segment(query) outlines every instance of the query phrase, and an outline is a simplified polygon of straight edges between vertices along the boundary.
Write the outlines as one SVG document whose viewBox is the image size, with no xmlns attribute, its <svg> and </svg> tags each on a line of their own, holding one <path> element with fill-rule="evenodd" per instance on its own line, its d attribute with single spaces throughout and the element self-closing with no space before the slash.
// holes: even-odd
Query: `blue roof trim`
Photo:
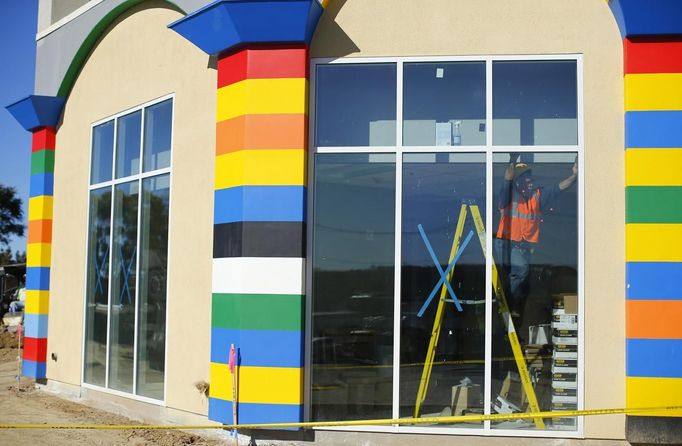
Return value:
<svg viewBox="0 0 682 446">
<path fill-rule="evenodd" d="M 59 122 L 66 99 L 61 97 L 31 95 L 5 107 L 19 123 L 29 132 L 41 127 L 51 127 L 56 128 Z"/>
<path fill-rule="evenodd" d="M 610 0 L 609 5 L 617 23 L 623 38 L 638 36 L 667 35 L 682 34 L 682 0 Z"/>
<path fill-rule="evenodd" d="M 323 10 L 318 0 L 217 0 L 210 4 L 167 26 L 183 36 L 209 55 L 214 55 L 238 47 L 251 44 L 277 44 L 281 43 L 298 44 L 309 44 Z"/>
</svg>

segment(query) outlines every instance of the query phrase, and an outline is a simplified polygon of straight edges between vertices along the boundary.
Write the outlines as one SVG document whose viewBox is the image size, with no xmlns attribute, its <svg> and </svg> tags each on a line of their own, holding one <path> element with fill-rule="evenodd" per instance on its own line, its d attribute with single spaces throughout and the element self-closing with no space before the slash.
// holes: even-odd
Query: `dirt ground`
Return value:
<svg viewBox="0 0 682 446">
<path fill-rule="evenodd" d="M 14 335 L 5 331 L 5 327 L 0 325 L 0 424 L 24 423 L 37 424 L 90 424 L 111 425 L 140 424 L 124 417 L 88 407 L 74 402 L 65 400 L 36 389 L 32 381 L 22 379 L 20 383 L 16 378 L 18 370 L 17 362 L 17 342 Z M 77 445 L 159 445 L 163 446 L 188 445 L 198 445 L 214 446 L 226 444 L 221 441 L 209 439 L 193 434 L 175 430 L 82 430 L 0 429 L 0 445 L 45 445 L 54 446 Z"/>
</svg>

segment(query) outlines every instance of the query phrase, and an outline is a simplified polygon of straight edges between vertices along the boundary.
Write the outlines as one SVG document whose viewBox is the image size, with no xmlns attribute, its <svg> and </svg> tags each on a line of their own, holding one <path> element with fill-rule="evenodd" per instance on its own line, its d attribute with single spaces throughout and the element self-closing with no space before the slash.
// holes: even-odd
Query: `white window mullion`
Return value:
<svg viewBox="0 0 682 446">
<path fill-rule="evenodd" d="M 395 205 L 394 270 L 394 319 L 393 354 L 393 397 L 392 418 L 399 418 L 400 404 L 400 351 L 401 341 L 400 337 L 401 309 L 401 253 L 402 231 L 402 139 L 403 77 L 403 62 L 398 62 L 396 69 L 397 76 L 396 85 L 396 151 L 395 166 L 396 170 L 395 185 Z"/>
<path fill-rule="evenodd" d="M 485 313 L 484 380 L 484 414 L 489 414 L 490 410 L 492 379 L 492 319 L 493 315 L 492 276 L 492 247 L 493 185 L 493 158 L 492 154 L 493 128 L 492 65 L 492 59 L 487 59 L 486 64 L 486 143 L 487 147 L 486 154 L 486 188 L 485 237 L 486 242 L 485 251 Z M 491 423 L 487 419 L 484 423 L 484 429 L 489 431 Z"/>
<path fill-rule="evenodd" d="M 138 352 L 139 344 L 138 336 L 140 331 L 139 326 L 140 292 L 140 280 L 141 276 L 140 255 L 141 248 L 140 244 L 141 238 L 142 222 L 141 218 L 142 214 L 143 194 L 143 180 L 142 176 L 143 168 L 144 146 L 145 109 L 141 109 L 140 134 L 139 172 L 138 187 L 138 203 L 137 226 L 136 251 L 135 298 L 134 321 L 133 361 L 133 394 L 138 395 L 138 389 L 137 374 L 138 368 L 138 360 L 139 356 Z"/>
<path fill-rule="evenodd" d="M 114 226 L 115 198 L 116 187 L 112 183 L 111 190 L 110 226 L 109 245 L 109 267 L 107 309 L 107 321 L 105 371 L 105 388 L 109 388 L 109 371 L 110 363 L 109 359 L 110 351 L 111 307 L 112 301 L 111 294 L 113 278 L 114 242 Z M 118 119 L 114 119 L 112 161 L 112 181 L 115 177 L 116 169 L 117 144 L 118 130 Z"/>
</svg>

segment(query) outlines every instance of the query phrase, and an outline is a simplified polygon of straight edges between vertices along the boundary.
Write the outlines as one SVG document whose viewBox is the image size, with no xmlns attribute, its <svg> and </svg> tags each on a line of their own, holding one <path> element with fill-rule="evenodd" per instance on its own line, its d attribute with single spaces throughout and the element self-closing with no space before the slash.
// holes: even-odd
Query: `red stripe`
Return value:
<svg viewBox="0 0 682 446">
<path fill-rule="evenodd" d="M 677 73 L 682 72 L 682 38 L 628 38 L 624 39 L 624 74 L 639 73 Z"/>
<path fill-rule="evenodd" d="M 34 152 L 45 149 L 55 150 L 56 133 L 56 129 L 49 127 L 45 127 L 34 132 L 32 138 L 32 152 Z"/>
<path fill-rule="evenodd" d="M 308 51 L 306 47 L 297 48 L 267 48 L 245 49 L 218 59 L 218 88 L 247 79 L 270 78 L 307 78 L 308 66 Z"/>
<path fill-rule="evenodd" d="M 32 361 L 37 362 L 46 362 L 47 346 L 47 338 L 37 338 L 25 337 L 24 340 L 24 346 L 23 359 Z"/>
</svg>

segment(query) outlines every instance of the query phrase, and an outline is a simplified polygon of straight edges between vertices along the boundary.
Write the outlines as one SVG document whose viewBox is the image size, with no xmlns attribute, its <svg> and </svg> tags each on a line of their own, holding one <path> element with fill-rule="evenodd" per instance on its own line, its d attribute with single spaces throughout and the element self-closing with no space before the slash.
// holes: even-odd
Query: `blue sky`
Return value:
<svg viewBox="0 0 682 446">
<path fill-rule="evenodd" d="M 31 143 L 31 135 L 21 127 L 4 107 L 33 93 L 35 73 L 35 38 L 37 26 L 37 12 L 38 0 L 0 0 L 0 60 L 2 64 L 0 68 L 0 183 L 15 187 L 24 205 L 24 223 L 27 223 L 27 210 L 29 187 Z M 25 250 L 26 238 L 14 238 L 11 244 L 12 251 Z"/>
</svg>

